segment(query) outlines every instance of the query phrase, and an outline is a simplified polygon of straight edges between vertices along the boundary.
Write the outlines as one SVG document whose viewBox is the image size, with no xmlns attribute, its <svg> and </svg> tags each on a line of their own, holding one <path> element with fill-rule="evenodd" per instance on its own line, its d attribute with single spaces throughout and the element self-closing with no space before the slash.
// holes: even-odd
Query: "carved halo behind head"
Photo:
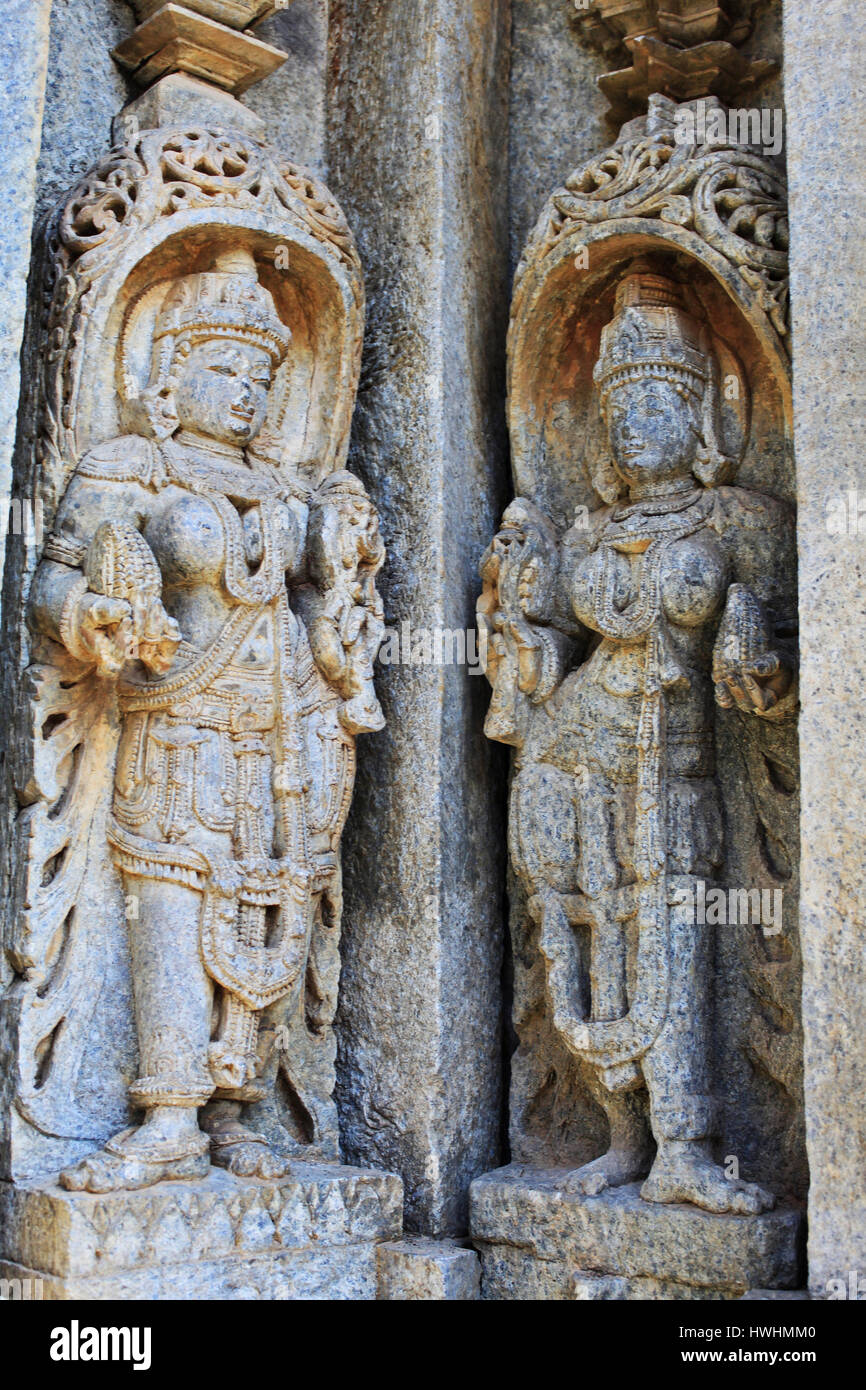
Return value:
<svg viewBox="0 0 866 1390">
<path fill-rule="evenodd" d="M 525 247 L 515 277 L 508 348 L 508 419 L 515 492 L 532 498 L 561 530 L 570 528 L 576 509 L 598 505 L 592 478 L 597 473 L 603 493 L 608 480 L 595 462 L 609 456 L 608 441 L 602 438 L 598 383 L 592 380 L 602 331 L 611 321 L 615 288 L 640 258 L 650 257 L 658 273 L 677 280 L 686 310 L 706 331 L 705 349 L 718 390 L 700 402 L 706 457 L 699 462 L 705 483 L 719 482 L 735 463 L 743 485 L 786 495 L 791 489 L 791 391 L 785 317 L 787 271 L 784 184 L 773 165 L 751 150 L 733 144 L 709 152 L 705 145 L 678 143 L 675 127 L 683 108 L 693 115 L 691 103 L 676 104 L 654 94 L 646 116 L 626 123 L 612 147 L 581 164 L 548 198 Z M 727 465 L 719 466 L 713 456 L 713 436 Z"/>
</svg>

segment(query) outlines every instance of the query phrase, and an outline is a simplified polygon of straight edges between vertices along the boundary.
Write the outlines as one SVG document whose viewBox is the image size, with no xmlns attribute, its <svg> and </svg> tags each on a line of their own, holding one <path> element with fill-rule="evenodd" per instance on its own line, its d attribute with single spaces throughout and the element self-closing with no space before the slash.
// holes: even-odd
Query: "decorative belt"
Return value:
<svg viewBox="0 0 866 1390">
<path fill-rule="evenodd" d="M 209 649 L 181 671 L 172 673 L 158 680 L 138 681 L 127 679 L 118 682 L 117 689 L 122 713 L 170 709 L 175 703 L 205 693 L 230 663 L 238 647 L 252 632 L 262 613 L 262 607 L 238 606 L 232 613 Z"/>
</svg>

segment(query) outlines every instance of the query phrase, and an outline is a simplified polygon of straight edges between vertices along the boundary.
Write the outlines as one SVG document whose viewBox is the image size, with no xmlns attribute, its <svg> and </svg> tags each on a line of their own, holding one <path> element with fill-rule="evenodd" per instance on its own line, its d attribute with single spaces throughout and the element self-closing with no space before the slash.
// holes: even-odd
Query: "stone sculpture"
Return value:
<svg viewBox="0 0 866 1390">
<path fill-rule="evenodd" d="M 709 1069 L 711 985 L 710 931 L 669 910 L 692 895 L 692 880 L 713 880 L 723 861 L 723 817 L 714 772 L 711 698 L 768 720 L 786 717 L 796 700 L 790 660 L 775 642 L 764 605 L 780 606 L 775 542 L 788 521 L 782 503 L 724 483 L 733 463 L 720 449 L 717 424 L 718 373 L 705 330 L 687 313 L 679 285 L 664 275 L 636 268 L 621 279 L 594 373 L 612 456 L 594 484 L 609 503 L 561 538 L 528 498 L 512 502 L 481 568 L 485 584 L 479 611 L 488 633 L 488 671 L 494 692 L 485 732 L 519 750 L 511 796 L 511 854 L 532 896 L 558 1029 L 574 1053 L 599 1069 L 611 1135 L 609 1151 L 576 1171 L 570 1182 L 589 1195 L 645 1175 L 650 1149 L 644 1118 L 630 1093 L 645 1083 L 657 1153 L 641 1194 L 654 1202 L 689 1201 L 713 1211 L 758 1212 L 773 1205 L 773 1196 L 755 1185 L 729 1180 L 712 1160 L 713 1110 Z M 571 954 L 572 924 L 589 925 L 589 1007 L 581 1007 Z M 583 654 L 573 667 L 574 644 Z"/>
<path fill-rule="evenodd" d="M 789 883 L 797 852 L 788 818 L 796 786 L 795 560 L 786 443 L 784 189 L 770 163 L 734 144 L 713 150 L 678 141 L 674 126 L 686 108 L 655 96 L 646 117 L 626 124 L 615 147 L 573 174 L 550 198 L 528 243 L 516 279 L 509 344 L 509 416 L 517 493 L 482 564 L 483 592 L 478 605 L 493 693 L 485 733 L 515 748 L 508 836 L 514 884 L 515 1021 L 520 1043 L 512 1067 L 512 1144 L 515 1161 L 538 1163 L 542 1186 L 574 1154 L 565 1188 L 586 1198 L 640 1180 L 642 1197 L 656 1203 L 687 1202 L 716 1213 L 759 1214 L 799 1187 L 797 1038 L 782 991 L 798 957 L 789 917 L 777 943 L 751 925 L 723 940 L 694 907 L 708 887 L 739 882 Z M 747 1168 L 766 1172 L 754 1091 L 764 1075 L 778 1077 L 780 1105 L 765 1088 L 764 1123 L 774 1134 L 779 1160 L 768 1184 L 747 1180 L 720 1160 L 748 1152 Z"/>
<path fill-rule="evenodd" d="M 9 956 L 18 978 L 3 1007 L 14 1054 L 10 1167 L 25 1177 L 61 1166 L 66 1189 L 104 1192 L 205 1175 L 211 1161 L 244 1178 L 286 1175 L 290 1150 L 337 1157 L 331 1092 L 341 898 L 339 844 L 354 785 L 354 736 L 384 724 L 371 679 L 383 621 L 374 579 L 385 558 L 377 518 L 360 480 L 340 468 L 357 377 L 362 296 L 357 258 L 341 215 L 319 185 L 244 135 L 185 129 L 148 131 L 93 172 L 61 210 L 49 251 L 49 347 L 44 360 L 36 481 L 53 522 L 30 588 L 27 616 L 30 632 L 16 789 L 25 807 L 16 824 Z M 292 253 L 291 274 L 276 272 L 278 248 Z"/>
</svg>

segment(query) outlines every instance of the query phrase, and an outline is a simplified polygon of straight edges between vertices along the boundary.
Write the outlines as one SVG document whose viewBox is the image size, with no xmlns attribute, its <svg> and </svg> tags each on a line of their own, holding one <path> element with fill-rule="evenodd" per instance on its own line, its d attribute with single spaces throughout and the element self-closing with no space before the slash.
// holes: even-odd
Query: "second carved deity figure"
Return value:
<svg viewBox="0 0 866 1390">
<path fill-rule="evenodd" d="M 182 277 L 169 288 L 154 325 L 151 382 L 142 397 L 143 429 L 90 449 L 66 490 L 31 593 L 31 625 L 116 688 L 121 727 L 108 843 L 126 895 L 140 1072 L 129 1093 L 146 1118 L 61 1175 L 65 1187 L 104 1191 L 205 1174 L 210 1158 L 238 1174 L 272 1178 L 287 1172 L 287 1161 L 241 1120 L 243 1105 L 261 1099 L 259 1025 L 262 1011 L 303 988 L 314 911 L 321 897 L 339 899 L 339 840 L 352 792 L 355 733 L 383 725 L 372 684 L 372 663 L 381 638 L 382 616 L 373 580 L 384 559 L 376 516 L 358 479 L 338 471 L 305 497 L 254 444 L 264 422 L 271 379 L 289 349 L 289 334 L 246 249 L 223 250 L 211 270 Z"/>
<path fill-rule="evenodd" d="M 773 629 L 788 600 L 781 554 L 790 545 L 790 509 L 770 496 L 726 484 L 734 465 L 719 446 L 718 371 L 707 328 L 688 309 L 676 281 L 643 265 L 622 278 L 612 320 L 603 331 L 594 377 L 611 454 L 599 463 L 593 484 L 608 503 L 560 535 L 530 499 L 515 499 L 483 561 L 479 619 L 488 639 L 488 675 L 494 690 L 485 732 L 516 749 L 510 813 L 510 853 L 539 929 L 554 1027 L 574 1056 L 592 1067 L 610 1128 L 609 1152 L 571 1173 L 566 1185 L 589 1196 L 643 1178 L 642 1197 L 655 1202 L 687 1201 L 713 1212 L 755 1213 L 773 1206 L 773 1195 L 754 1184 L 731 1179 L 712 1158 L 716 1121 L 711 1070 L 713 1015 L 713 932 L 687 912 L 699 883 L 719 881 L 724 861 L 724 814 L 715 770 L 714 703 L 759 720 L 788 719 L 796 706 L 795 661 Z"/>
</svg>

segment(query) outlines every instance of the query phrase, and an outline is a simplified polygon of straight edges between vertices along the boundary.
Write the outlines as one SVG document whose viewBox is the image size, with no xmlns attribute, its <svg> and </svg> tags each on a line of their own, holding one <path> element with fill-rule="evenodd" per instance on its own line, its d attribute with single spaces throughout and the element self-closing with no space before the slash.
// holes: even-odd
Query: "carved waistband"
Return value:
<svg viewBox="0 0 866 1390">
<path fill-rule="evenodd" d="M 255 608 L 247 606 L 239 607 L 234 610 L 208 651 L 193 661 L 190 665 L 159 680 L 148 681 L 120 680 L 117 687 L 121 711 L 125 714 L 137 711 L 168 711 L 180 701 L 190 699 L 205 692 L 229 665 L 238 647 L 252 632 L 267 605 Z"/>
<path fill-rule="evenodd" d="M 108 821 L 107 838 L 117 867 L 134 876 L 174 881 L 202 892 L 209 889 L 224 897 L 261 907 L 277 902 L 288 884 L 307 892 L 314 878 L 314 873 L 298 865 L 288 858 L 236 859 L 208 854 L 191 846 L 152 840 L 132 832 L 111 816 Z"/>
</svg>

